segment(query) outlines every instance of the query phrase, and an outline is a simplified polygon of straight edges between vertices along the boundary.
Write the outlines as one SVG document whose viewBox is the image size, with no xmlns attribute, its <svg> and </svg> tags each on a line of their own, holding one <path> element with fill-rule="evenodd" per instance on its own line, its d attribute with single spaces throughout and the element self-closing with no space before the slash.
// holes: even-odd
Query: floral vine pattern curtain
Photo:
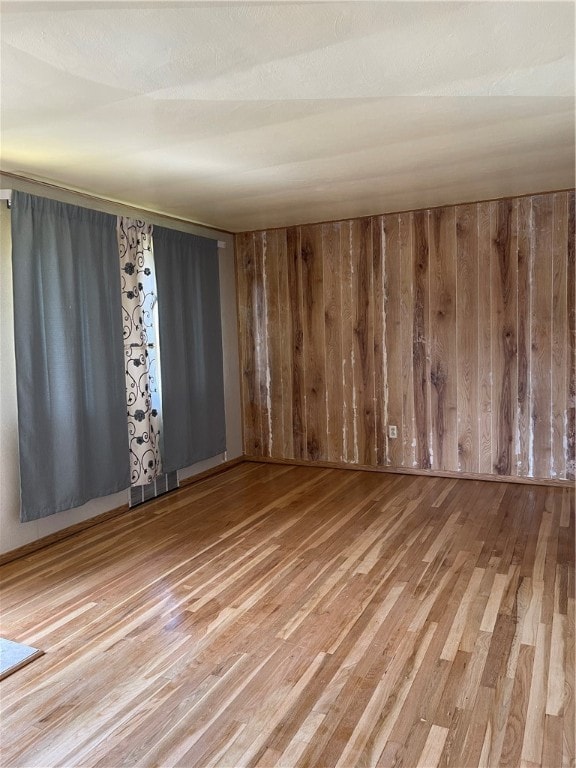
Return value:
<svg viewBox="0 0 576 768">
<path fill-rule="evenodd" d="M 127 413 L 130 457 L 131 486 L 146 485 L 163 472 L 160 451 L 161 409 L 160 371 L 155 317 L 157 299 L 153 258 L 152 225 L 125 217 L 118 217 L 117 230 L 120 265 Z"/>
</svg>

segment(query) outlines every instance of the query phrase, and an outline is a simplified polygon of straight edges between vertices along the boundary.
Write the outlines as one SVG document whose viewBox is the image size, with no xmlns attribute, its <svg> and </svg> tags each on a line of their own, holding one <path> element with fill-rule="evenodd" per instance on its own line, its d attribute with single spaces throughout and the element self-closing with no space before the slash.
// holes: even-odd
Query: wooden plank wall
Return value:
<svg viewBox="0 0 576 768">
<path fill-rule="evenodd" d="M 575 479 L 575 314 L 574 191 L 241 234 L 236 236 L 237 276 L 240 323 L 245 453 L 252 456 L 548 479 Z M 398 439 L 389 439 L 387 425 L 397 425 Z"/>
</svg>

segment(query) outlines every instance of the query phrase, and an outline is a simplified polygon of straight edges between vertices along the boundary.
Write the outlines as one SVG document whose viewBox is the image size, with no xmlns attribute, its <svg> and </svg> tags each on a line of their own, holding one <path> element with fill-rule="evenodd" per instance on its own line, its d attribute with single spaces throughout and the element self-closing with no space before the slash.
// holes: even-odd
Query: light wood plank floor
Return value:
<svg viewBox="0 0 576 768">
<path fill-rule="evenodd" d="M 148 766 L 456 766 L 574 766 L 574 493 L 569 489 L 245 463 L 1 568 L 2 635 L 45 649 L 46 655 L 1 683 L 1 764 L 20 768 Z"/>
</svg>

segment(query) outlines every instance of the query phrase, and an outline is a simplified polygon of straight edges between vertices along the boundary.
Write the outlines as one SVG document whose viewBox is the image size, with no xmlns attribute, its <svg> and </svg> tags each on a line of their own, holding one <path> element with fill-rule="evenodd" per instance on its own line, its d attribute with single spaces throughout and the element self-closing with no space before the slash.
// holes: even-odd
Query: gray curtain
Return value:
<svg viewBox="0 0 576 768">
<path fill-rule="evenodd" d="M 157 284 L 162 392 L 163 444 L 162 450 L 163 470 L 170 472 L 223 452 L 225 448 L 225 424 L 222 345 L 217 241 L 159 227 L 154 227 L 154 252 Z"/>
<path fill-rule="evenodd" d="M 130 484 L 124 377 L 120 280 L 116 236 L 116 217 L 26 194 L 14 192 L 12 221 L 15 334 L 22 506 L 21 521 L 28 521 L 83 504 L 90 499 L 128 488 Z"/>
</svg>

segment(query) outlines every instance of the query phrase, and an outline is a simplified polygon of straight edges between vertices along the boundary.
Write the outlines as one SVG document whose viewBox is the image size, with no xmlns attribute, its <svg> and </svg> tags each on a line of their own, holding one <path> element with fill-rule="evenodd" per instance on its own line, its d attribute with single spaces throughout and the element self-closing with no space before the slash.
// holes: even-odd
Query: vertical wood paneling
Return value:
<svg viewBox="0 0 576 768">
<path fill-rule="evenodd" d="M 281 344 L 281 337 L 278 331 L 280 324 L 279 285 L 280 272 L 279 267 L 279 249 L 278 245 L 279 235 L 277 229 L 264 234 L 263 243 L 263 282 L 265 301 L 265 309 L 266 331 L 265 337 L 266 355 L 266 369 L 264 382 L 266 389 L 267 406 L 266 410 L 270 432 L 268 443 L 270 456 L 279 458 L 283 458 L 284 448 L 284 402 L 282 376 L 283 372 Z"/>
<path fill-rule="evenodd" d="M 550 472 L 551 446 L 551 333 L 552 311 L 551 305 L 552 285 L 553 196 L 538 196 L 533 198 L 533 255 L 531 281 L 532 302 L 531 325 L 532 352 L 531 363 L 531 385 L 532 389 L 531 410 L 531 428 L 533 436 L 534 474 L 538 477 L 548 476 Z"/>
<path fill-rule="evenodd" d="M 276 231 L 276 241 L 278 265 L 278 279 L 279 325 L 276 333 L 280 347 L 282 390 L 282 424 L 283 428 L 282 441 L 283 448 L 282 453 L 284 458 L 294 458 L 293 427 L 293 337 L 292 310 L 290 295 L 289 268 L 286 229 Z"/>
<path fill-rule="evenodd" d="M 569 192 L 567 201 L 568 213 L 567 273 L 567 309 L 569 344 L 567 380 L 568 399 L 567 404 L 567 478 L 572 480 L 576 479 L 576 274 L 576 261 L 575 244 L 576 232 L 575 209 L 575 192 Z"/>
<path fill-rule="evenodd" d="M 402 397 L 403 429 L 401 433 L 403 457 L 402 466 L 417 467 L 416 446 L 416 434 L 414 400 L 414 375 L 413 352 L 414 316 L 414 284 L 412 274 L 413 224 L 413 213 L 408 213 L 399 215 L 400 264 L 401 272 L 401 336 L 402 358 Z"/>
<path fill-rule="evenodd" d="M 303 315 L 300 247 L 300 233 L 298 228 L 292 227 L 287 230 L 287 253 L 289 298 L 291 310 L 292 330 L 292 427 L 293 453 L 293 458 L 302 459 L 306 458 L 305 394 L 305 377 L 303 339 Z"/>
<path fill-rule="evenodd" d="M 430 331 L 431 365 L 430 377 L 431 389 L 431 412 L 433 468 L 445 470 L 458 464 L 457 447 L 457 363 L 456 340 L 456 263 L 455 208 L 440 208 L 430 212 Z"/>
<path fill-rule="evenodd" d="M 354 410 L 358 443 L 359 464 L 375 465 L 375 424 L 374 401 L 374 330 L 372 300 L 372 247 L 370 219 L 360 219 L 352 222 L 352 239 L 354 259 L 354 268 L 352 278 L 352 289 L 354 320 L 354 365 L 353 369 L 355 398 Z"/>
<path fill-rule="evenodd" d="M 256 358 L 257 350 L 257 326 L 258 288 L 256 281 L 256 270 L 254 258 L 254 235 L 250 233 L 243 233 L 236 238 L 236 249 L 238 264 L 237 274 L 240 346 L 242 373 L 242 394 L 244 443 L 246 452 L 262 456 L 262 441 L 260 391 L 256 384 L 258 365 Z"/>
<path fill-rule="evenodd" d="M 456 335 L 458 375 L 457 382 L 458 441 L 458 469 L 465 472 L 478 472 L 478 322 L 478 231 L 477 208 L 474 204 L 456 208 L 456 250 L 457 278 L 456 315 Z"/>
<path fill-rule="evenodd" d="M 495 236 L 492 240 L 490 272 L 491 283 L 492 375 L 492 452 L 493 470 L 500 475 L 516 475 L 513 459 L 513 438 L 515 431 L 515 422 L 517 391 L 516 357 L 517 353 L 517 303 L 517 229 L 515 211 L 509 199 L 492 204 L 492 212 L 495 216 Z"/>
<path fill-rule="evenodd" d="M 270 369 L 268 360 L 269 352 L 267 326 L 267 310 L 268 298 L 265 283 L 267 240 L 267 232 L 257 232 L 254 236 L 254 258 L 255 280 L 257 299 L 255 317 L 256 331 L 255 335 L 256 341 L 256 370 L 256 387 L 259 393 L 259 398 L 261 417 L 261 434 L 262 456 L 271 456 L 272 420 L 272 404 L 270 388 Z"/>
<path fill-rule="evenodd" d="M 413 467 L 509 476 L 573 478 L 575 434 L 574 192 L 569 192 L 253 233 L 239 234 L 236 241 L 245 452 L 251 455 L 353 463 L 372 466 Z M 389 440 L 386 429 L 397 425 L 399 438 Z"/>
<path fill-rule="evenodd" d="M 353 272 L 352 253 L 352 230 L 350 221 L 342 222 L 340 245 L 340 253 L 342 269 L 341 290 L 342 324 L 342 389 L 343 393 L 342 410 L 343 452 L 343 462 L 359 463 L 357 428 L 354 411 L 356 400 L 354 373 L 354 351 L 352 277 Z"/>
<path fill-rule="evenodd" d="M 413 217 L 413 239 L 412 243 L 414 302 L 414 318 L 412 343 L 414 400 L 416 452 L 418 466 L 428 470 L 431 466 L 430 447 L 428 442 L 429 432 L 430 365 L 429 360 L 429 267 L 428 211 L 417 211 Z"/>
<path fill-rule="evenodd" d="M 568 216 L 567 193 L 553 195 L 553 236 L 552 259 L 552 360 L 551 372 L 552 436 L 552 462 L 551 473 L 552 477 L 566 477 L 566 452 L 564 441 L 567 430 L 567 369 L 570 346 L 567 317 L 568 310 L 567 299 L 567 266 Z"/>
<path fill-rule="evenodd" d="M 479 430 L 478 455 L 479 473 L 488 474 L 493 473 L 492 452 L 492 411 L 493 407 L 492 394 L 493 369 L 492 364 L 492 327 L 491 322 L 492 308 L 490 270 L 491 260 L 491 246 L 494 236 L 494 223 L 495 217 L 492 203 L 479 203 L 478 208 L 478 250 L 479 258 L 478 281 L 478 338 L 479 342 L 478 357 L 478 386 L 479 390 L 478 407 Z"/>
<path fill-rule="evenodd" d="M 374 391 L 376 463 L 379 467 L 389 462 L 388 452 L 387 429 L 389 406 L 389 388 L 387 380 L 388 371 L 387 354 L 389 346 L 387 341 L 388 325 L 390 321 L 390 308 L 386 280 L 385 245 L 386 237 L 384 230 L 383 217 L 373 217 L 371 221 L 372 239 L 373 306 L 374 324 Z"/>
<path fill-rule="evenodd" d="M 342 408 L 344 398 L 342 376 L 342 318 L 341 279 L 342 273 L 340 243 L 340 222 L 326 224 L 322 226 L 322 242 L 324 265 L 323 283 L 324 293 L 325 327 L 327 398 L 326 416 L 327 420 L 327 436 L 326 453 L 328 461 L 339 462 L 343 460 L 343 449 Z"/>
<path fill-rule="evenodd" d="M 387 422 L 384 426 L 385 431 L 388 424 L 397 426 L 398 438 L 388 440 L 387 464 L 394 466 L 401 466 L 403 462 L 403 441 L 404 432 L 403 403 L 405 382 L 403 378 L 402 307 L 402 287 L 400 217 L 395 214 L 382 217 L 383 225 L 385 264 L 385 301 L 381 312 L 385 317 L 385 331 L 387 388 Z"/>
<path fill-rule="evenodd" d="M 518 254 L 518 299 L 517 303 L 518 313 L 517 370 L 518 378 L 517 399 L 517 425 L 516 458 L 517 472 L 519 476 L 530 476 L 533 466 L 530 416 L 531 410 L 531 392 L 530 381 L 531 359 L 531 300 L 530 285 L 532 265 L 532 198 L 522 198 L 517 201 Z"/>
<path fill-rule="evenodd" d="M 322 245 L 322 226 L 307 226 L 301 228 L 301 257 L 303 304 L 303 331 L 305 359 L 305 406 L 306 428 L 306 457 L 312 460 L 326 459 L 326 407 L 324 301 Z"/>
</svg>

